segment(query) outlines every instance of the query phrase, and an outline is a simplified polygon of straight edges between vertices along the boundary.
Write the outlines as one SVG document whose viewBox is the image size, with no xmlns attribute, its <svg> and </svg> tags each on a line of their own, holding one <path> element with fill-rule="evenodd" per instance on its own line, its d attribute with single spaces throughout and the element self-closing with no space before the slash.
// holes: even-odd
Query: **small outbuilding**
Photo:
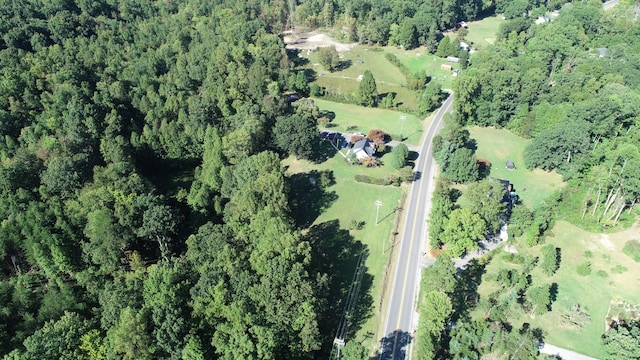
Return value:
<svg viewBox="0 0 640 360">
<path fill-rule="evenodd" d="M 452 70 L 452 66 L 447 64 L 441 64 L 441 69 L 443 70 L 450 71 Z"/>
<path fill-rule="evenodd" d="M 515 169 L 515 165 L 513 161 L 511 160 L 507 160 L 505 164 L 507 169 L 509 170 L 513 170 Z"/>
</svg>

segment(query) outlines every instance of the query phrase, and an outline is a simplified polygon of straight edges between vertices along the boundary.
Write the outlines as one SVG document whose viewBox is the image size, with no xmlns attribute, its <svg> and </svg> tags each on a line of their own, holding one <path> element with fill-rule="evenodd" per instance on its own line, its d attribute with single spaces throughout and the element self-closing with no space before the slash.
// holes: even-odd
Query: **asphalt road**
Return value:
<svg viewBox="0 0 640 360">
<path fill-rule="evenodd" d="M 603 4 L 603 8 L 604 10 L 608 10 L 612 8 L 618 4 L 619 2 L 619 0 L 611 0 L 604 3 Z"/>
<path fill-rule="evenodd" d="M 452 110 L 453 95 L 450 95 L 438 111 L 421 143 L 415 171 L 416 175 L 409 194 L 404 206 L 405 220 L 400 243 L 396 244 L 398 253 L 395 273 L 392 280 L 391 289 L 391 295 L 380 346 L 379 359 L 389 359 L 398 360 L 410 357 L 410 346 L 412 342 L 414 326 L 413 317 L 420 279 L 420 261 L 423 257 L 422 252 L 426 249 L 427 229 L 426 219 L 430 207 L 431 193 L 433 188 L 435 163 L 431 151 L 431 143 L 434 136 L 438 133 L 442 126 L 442 118 L 444 114 Z"/>
</svg>

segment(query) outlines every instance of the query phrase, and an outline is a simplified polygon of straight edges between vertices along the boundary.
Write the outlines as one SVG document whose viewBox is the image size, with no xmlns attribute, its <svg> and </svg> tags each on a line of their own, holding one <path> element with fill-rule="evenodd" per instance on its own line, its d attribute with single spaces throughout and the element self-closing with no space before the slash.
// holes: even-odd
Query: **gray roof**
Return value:
<svg viewBox="0 0 640 360">
<path fill-rule="evenodd" d="M 355 143 L 352 149 L 353 153 L 355 153 L 359 150 L 363 150 L 364 151 L 370 156 L 372 156 L 374 152 L 373 148 L 369 143 L 368 139 L 365 138 Z"/>
</svg>

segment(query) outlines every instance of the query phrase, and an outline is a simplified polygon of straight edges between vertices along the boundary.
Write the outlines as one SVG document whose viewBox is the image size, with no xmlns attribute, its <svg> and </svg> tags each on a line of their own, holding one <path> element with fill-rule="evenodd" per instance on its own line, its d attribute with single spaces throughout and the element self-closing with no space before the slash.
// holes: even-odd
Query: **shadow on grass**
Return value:
<svg viewBox="0 0 640 360">
<path fill-rule="evenodd" d="M 477 304 L 480 298 L 477 290 L 482 281 L 482 275 L 486 272 L 485 268 L 489 258 L 482 258 L 478 259 L 472 259 L 464 270 L 459 273 L 458 279 L 452 298 L 454 313 L 452 319 L 454 322 L 460 319 L 470 318 L 470 312 Z"/>
<path fill-rule="evenodd" d="M 336 155 L 337 150 L 333 147 L 329 141 L 320 141 L 315 145 L 315 149 L 310 159 L 313 163 L 319 164 L 324 162 Z"/>
<path fill-rule="evenodd" d="M 335 182 L 331 171 L 319 172 L 314 170 L 307 173 L 300 173 L 294 174 L 288 177 L 291 188 L 291 196 L 290 203 L 292 214 L 296 224 L 300 228 L 307 228 L 314 222 L 316 218 L 334 203 L 338 197 L 336 193 L 332 191 L 329 192 L 324 189 L 332 185 L 331 181 Z M 328 172 L 331 175 L 323 175 Z"/>
<path fill-rule="evenodd" d="M 409 358 L 409 354 L 407 354 L 408 346 L 413 340 L 413 336 L 407 332 L 399 330 L 396 330 L 381 339 L 381 353 L 375 358 L 380 359 L 402 359 Z"/>
<path fill-rule="evenodd" d="M 367 246 L 355 240 L 346 229 L 341 229 L 338 220 L 331 220 L 311 227 L 305 237 L 311 246 L 312 258 L 311 268 L 320 276 L 326 276 L 327 280 L 326 287 L 327 291 L 326 302 L 319 319 L 320 332 L 323 337 L 322 342 L 323 346 L 322 353 L 330 354 L 333 339 L 337 332 L 349 298 L 349 291 L 357 277 L 354 276 L 358 267 L 359 259 L 363 256 L 360 262 L 363 266 L 369 251 Z M 365 266 L 361 270 L 362 275 L 359 279 L 359 288 L 358 295 L 353 301 L 354 306 L 347 320 L 349 325 L 346 339 L 352 339 L 354 334 L 358 331 L 370 316 L 373 306 L 373 299 L 370 293 L 373 279 Z"/>
</svg>

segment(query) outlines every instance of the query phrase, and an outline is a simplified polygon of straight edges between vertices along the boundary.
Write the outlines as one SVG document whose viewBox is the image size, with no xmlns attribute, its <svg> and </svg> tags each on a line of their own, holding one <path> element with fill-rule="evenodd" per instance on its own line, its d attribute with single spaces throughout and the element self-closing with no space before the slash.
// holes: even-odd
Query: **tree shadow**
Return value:
<svg viewBox="0 0 640 360">
<path fill-rule="evenodd" d="M 308 82 L 312 82 L 317 80 L 317 73 L 315 70 L 306 68 L 308 69 L 300 70 L 303 71 Z M 307 61 L 308 63 L 308 60 Z"/>
<path fill-rule="evenodd" d="M 299 56 L 300 52 L 298 49 L 286 49 L 287 56 L 290 61 L 292 61 L 295 66 L 304 66 L 308 64 L 309 63 L 309 59 Z"/>
<path fill-rule="evenodd" d="M 416 161 L 418 159 L 419 155 L 419 153 L 415 151 L 409 151 L 407 158 L 408 161 Z"/>
<path fill-rule="evenodd" d="M 321 117 L 325 117 L 329 119 L 331 121 L 335 120 L 336 116 L 335 112 L 328 110 L 320 110 L 319 112 L 319 116 Z"/>
<path fill-rule="evenodd" d="M 405 331 L 400 330 L 396 330 L 391 333 L 386 335 L 381 341 L 380 347 L 381 351 L 379 354 L 378 359 L 402 359 L 409 358 L 408 350 L 408 346 L 413 340 L 413 336 Z"/>
<path fill-rule="evenodd" d="M 315 163 L 315 164 L 319 164 L 324 162 L 336 155 L 337 150 L 332 145 L 329 141 L 319 141 L 315 144 L 315 148 L 309 160 Z"/>
<path fill-rule="evenodd" d="M 554 283 L 551 284 L 549 289 L 550 293 L 550 302 L 548 305 L 548 310 L 551 311 L 552 309 L 553 303 L 555 303 L 557 299 L 559 289 L 558 288 L 558 284 L 554 282 Z"/>
<path fill-rule="evenodd" d="M 454 312 L 452 319 L 454 322 L 461 318 L 470 318 L 470 310 L 474 308 L 480 299 L 480 295 L 478 294 L 477 290 L 482 281 L 482 276 L 486 271 L 486 263 L 490 257 L 486 256 L 478 259 L 472 259 L 465 270 L 460 271 L 452 297 Z"/>
<path fill-rule="evenodd" d="M 357 285 L 359 289 L 349 316 L 345 319 L 348 323 L 347 339 L 352 338 L 370 316 L 373 306 L 373 299 L 370 292 L 372 287 L 373 277 L 368 272 L 364 264 L 368 254 L 368 247 L 352 237 L 347 230 L 341 228 L 338 219 L 321 223 L 311 227 L 305 237 L 311 246 L 311 269 L 319 276 L 327 276 L 326 288 L 328 293 L 325 305 L 319 318 L 320 333 L 324 336 L 322 353 L 329 354 L 334 337 L 339 329 L 349 298 L 349 292 L 355 281 L 360 281 Z M 360 262 L 360 276 L 354 276 Z"/>
<path fill-rule="evenodd" d="M 321 213 L 322 213 L 336 201 L 338 197 L 334 191 L 327 192 L 326 188 L 331 185 L 323 184 L 327 182 L 322 180 L 319 172 L 314 170 L 308 173 L 300 173 L 294 174 L 288 177 L 289 183 L 291 187 L 291 196 L 290 203 L 292 212 L 292 216 L 297 226 L 303 228 L 309 227 Z"/>
<path fill-rule="evenodd" d="M 340 71 L 345 70 L 352 66 L 352 60 L 348 59 L 346 60 L 339 61 L 338 65 L 335 67 L 335 71 Z"/>
</svg>

